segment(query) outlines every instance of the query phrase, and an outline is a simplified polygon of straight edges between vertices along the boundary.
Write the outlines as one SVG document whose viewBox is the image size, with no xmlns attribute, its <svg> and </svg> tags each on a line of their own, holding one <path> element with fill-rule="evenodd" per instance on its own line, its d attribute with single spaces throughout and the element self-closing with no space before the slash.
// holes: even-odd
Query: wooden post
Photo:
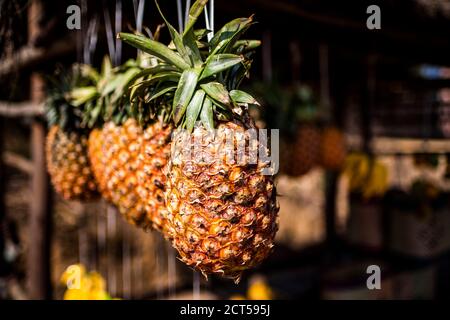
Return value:
<svg viewBox="0 0 450 320">
<path fill-rule="evenodd" d="M 0 253 L 3 253 L 5 246 L 4 232 L 6 225 L 5 226 L 6 210 L 5 197 L 6 187 L 5 189 L 6 183 L 6 173 L 5 166 L 4 162 L 2 158 L 0 158 Z M 3 138 L 4 140 L 4 127 L 5 123 L 4 118 L 0 116 L 0 155 L 3 155 L 4 151 Z M 6 263 L 4 260 L 4 255 L 0 254 L 0 276 L 4 275 L 6 271 Z"/>
<path fill-rule="evenodd" d="M 27 257 L 27 280 L 29 299 L 47 299 L 51 298 L 50 266 L 50 248 L 51 220 L 49 183 L 46 169 L 44 148 L 46 133 L 45 125 L 37 119 L 34 119 L 31 128 L 31 151 L 34 170 L 33 170 L 31 187 L 32 197 L 30 206 L 29 231 L 30 236 Z M 29 42 L 36 35 L 39 29 L 39 24 L 42 11 L 42 7 L 39 1 L 33 0 L 30 5 L 28 14 L 29 36 Z M 31 74 L 30 97 L 31 101 L 38 103 L 44 99 L 44 82 L 41 76 L 36 73 Z"/>
</svg>

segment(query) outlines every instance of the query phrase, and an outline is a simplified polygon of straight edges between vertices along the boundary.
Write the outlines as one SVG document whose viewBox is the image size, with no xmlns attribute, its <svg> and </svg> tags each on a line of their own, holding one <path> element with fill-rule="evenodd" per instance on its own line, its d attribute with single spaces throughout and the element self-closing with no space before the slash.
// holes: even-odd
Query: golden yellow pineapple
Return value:
<svg viewBox="0 0 450 320">
<path fill-rule="evenodd" d="M 165 131 L 156 132 L 163 127 L 153 124 L 153 104 L 143 103 L 143 99 L 132 99 L 130 95 L 131 88 L 136 78 L 143 79 L 138 75 L 142 69 L 140 60 L 130 60 L 118 67 L 112 68 L 109 59 L 105 58 L 103 62 L 102 71 L 95 86 L 74 89 L 72 96 L 85 106 L 85 121 L 89 127 L 102 127 L 91 132 L 89 139 L 89 155 L 91 159 L 95 176 L 98 181 L 101 193 L 104 198 L 116 206 L 127 221 L 142 228 L 147 229 L 154 225 L 152 220 L 155 216 L 157 226 L 161 228 L 160 212 L 164 204 L 161 190 L 153 185 L 163 185 L 161 169 L 154 167 L 155 163 L 167 157 L 159 144 L 162 136 L 166 135 Z M 141 161 L 139 157 L 146 147 L 150 152 L 154 145 L 153 154 L 148 156 Z M 150 180 L 140 186 L 138 182 L 138 176 L 145 175 Z M 144 62 L 151 60 L 146 57 Z M 165 165 L 166 159 L 160 166 Z M 150 131 L 153 127 L 154 134 Z M 144 135 L 144 127 L 147 128 Z"/>
<path fill-rule="evenodd" d="M 49 87 L 48 98 L 46 101 L 46 118 L 50 129 L 47 135 L 46 142 L 46 157 L 47 167 L 51 181 L 55 189 L 64 199 L 71 200 L 88 200 L 94 198 L 98 195 L 96 183 L 91 170 L 87 149 L 87 141 L 88 131 L 82 127 L 80 110 L 75 105 L 71 103 L 67 97 L 67 93 L 77 84 L 82 83 L 89 82 L 89 80 L 82 76 L 75 67 L 71 70 L 57 70 L 56 74 L 57 78 L 51 80 Z"/>
<path fill-rule="evenodd" d="M 138 157 L 137 178 L 137 191 L 144 204 L 148 220 L 152 222 L 154 228 L 163 231 L 166 225 L 165 220 L 167 216 L 167 210 L 165 206 L 164 194 L 166 183 L 166 177 L 163 170 L 167 163 L 170 153 L 170 141 L 172 130 L 172 126 L 159 121 L 147 126 L 143 133 L 141 141 L 141 150 Z"/>
<path fill-rule="evenodd" d="M 151 223 L 146 216 L 145 206 L 140 197 L 137 191 L 138 187 L 136 174 L 138 167 L 138 158 L 141 151 L 141 145 L 143 130 L 134 119 L 129 119 L 122 125 L 117 125 L 112 122 L 107 122 L 102 129 L 103 140 L 102 153 L 103 151 L 102 159 L 103 173 L 106 184 L 106 189 L 111 198 L 111 202 L 118 208 L 120 213 L 125 217 L 128 222 L 146 228 L 150 227 Z"/>
<path fill-rule="evenodd" d="M 88 153 L 91 166 L 94 176 L 97 182 L 99 192 L 101 193 L 102 197 L 108 201 L 111 201 L 111 196 L 106 186 L 106 179 L 104 174 L 103 153 L 103 147 L 104 139 L 102 130 L 96 128 L 91 131 L 88 138 Z"/>
<path fill-rule="evenodd" d="M 168 165 L 168 182 L 166 196 L 166 202 L 169 213 L 167 221 L 169 237 L 185 263 L 200 270 L 203 274 L 216 273 L 239 281 L 243 271 L 259 264 L 271 251 L 275 234 L 277 230 L 277 215 L 278 209 L 275 189 L 272 176 L 261 174 L 265 164 L 259 161 L 257 165 L 246 164 L 227 164 L 217 150 L 219 146 L 215 140 L 209 138 L 209 131 L 202 126 L 194 129 L 192 136 L 201 136 L 206 140 L 199 148 L 198 152 L 208 158 L 213 159 L 212 163 L 191 161 L 183 158 L 183 154 L 190 145 L 177 136 L 172 143 L 175 151 Z M 227 122 L 219 125 L 217 135 L 219 140 L 231 132 L 235 137 L 233 148 L 239 142 L 236 133 L 248 128 L 248 125 Z"/>
<path fill-rule="evenodd" d="M 297 176 L 302 175 L 306 173 L 319 163 L 320 152 L 321 134 L 319 129 L 315 126 L 310 124 L 300 125 L 296 135 L 295 140 L 291 146 L 290 151 L 291 155 L 290 160 L 290 164 L 288 168 L 288 172 L 290 175 Z"/>
<path fill-rule="evenodd" d="M 254 123 L 248 116 L 248 106 L 258 104 L 249 94 L 237 89 L 251 66 L 251 51 L 261 43 L 251 40 L 239 40 L 240 35 L 253 23 L 253 18 L 238 18 L 228 23 L 208 41 L 207 50 L 198 46 L 200 38 L 194 31 L 194 25 L 208 0 L 197 0 L 191 8 L 185 30 L 180 35 L 163 16 L 173 40 L 173 49 L 144 36 L 124 33 L 119 33 L 118 38 L 159 59 L 164 67 L 163 74 L 158 75 L 158 69 L 149 69 L 145 72 L 155 75 L 141 85 L 155 86 L 158 95 L 166 95 L 171 103 L 170 118 L 176 128 L 172 136 L 171 157 L 166 167 L 167 181 L 165 199 L 168 212 L 164 232 L 179 253 L 182 261 L 205 274 L 215 273 L 239 281 L 243 271 L 255 266 L 268 256 L 272 248 L 277 227 L 278 208 L 272 174 L 266 171 L 268 163 L 258 158 L 254 163 L 247 158 L 240 162 L 223 161 L 227 154 L 237 154 L 238 144 L 252 142 L 253 147 L 257 147 L 262 143 L 249 137 L 247 129 L 255 129 Z M 231 135 L 233 139 L 231 144 L 224 144 L 220 141 Z M 194 159 L 188 155 L 194 150 Z M 196 138 L 204 140 L 199 142 Z"/>
<path fill-rule="evenodd" d="M 97 190 L 95 180 L 92 173 L 87 153 L 87 136 L 76 132 L 65 132 L 58 126 L 56 125 L 51 127 L 46 140 L 46 155 L 48 171 L 53 185 L 56 191 L 66 200 L 88 200 L 97 197 Z"/>
<path fill-rule="evenodd" d="M 320 161 L 322 166 L 326 169 L 333 170 L 337 170 L 341 169 L 345 161 L 346 155 L 346 150 L 345 137 L 339 129 L 335 127 L 328 127 L 323 130 L 321 144 L 321 152 Z"/>
</svg>

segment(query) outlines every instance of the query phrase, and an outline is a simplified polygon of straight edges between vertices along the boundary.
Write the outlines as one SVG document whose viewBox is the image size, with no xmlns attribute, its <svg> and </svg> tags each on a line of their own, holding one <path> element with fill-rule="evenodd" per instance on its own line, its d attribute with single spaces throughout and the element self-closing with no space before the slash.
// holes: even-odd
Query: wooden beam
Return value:
<svg viewBox="0 0 450 320">
<path fill-rule="evenodd" d="M 3 164 L 8 166 L 19 170 L 32 176 L 34 167 L 32 161 L 29 160 L 24 157 L 19 155 L 12 152 L 4 151 L 2 157 Z"/>
<path fill-rule="evenodd" d="M 16 71 L 49 61 L 57 57 L 68 54 L 74 51 L 76 47 L 75 42 L 71 37 L 54 42 L 50 47 L 36 47 L 33 45 L 28 45 L 21 48 L 12 57 L 4 59 L 0 64 L 0 77 L 3 77 Z"/>
<path fill-rule="evenodd" d="M 46 126 L 35 118 L 31 126 L 31 152 L 33 163 L 33 170 L 31 187 L 32 193 L 32 200 L 30 204 L 29 231 L 29 243 L 27 253 L 27 282 L 29 297 L 31 299 L 51 299 L 50 254 L 51 228 L 51 208 L 49 180 L 46 169 L 45 154 L 45 148 Z M 28 10 L 29 39 L 34 39 L 35 35 L 39 32 L 39 24 L 43 10 L 41 1 L 37 0 L 32 0 Z M 43 78 L 38 74 L 34 73 L 31 75 L 30 96 L 30 100 L 34 103 L 38 104 L 43 102 L 44 96 L 44 83 Z"/>
<path fill-rule="evenodd" d="M 385 137 L 381 136 L 379 137 L 374 137 L 371 142 L 370 148 L 374 154 L 383 155 L 407 154 L 424 153 L 437 154 L 450 153 L 450 141 L 443 139 L 432 139 L 426 140 L 422 139 L 400 138 Z M 361 149 L 363 142 L 361 137 L 356 135 L 347 135 L 346 138 L 347 144 L 350 149 L 356 150 Z"/>
<path fill-rule="evenodd" d="M 9 117 L 30 117 L 43 115 L 45 111 L 44 103 L 34 103 L 30 101 L 21 102 L 15 103 L 4 101 L 0 101 L 0 116 Z"/>
</svg>

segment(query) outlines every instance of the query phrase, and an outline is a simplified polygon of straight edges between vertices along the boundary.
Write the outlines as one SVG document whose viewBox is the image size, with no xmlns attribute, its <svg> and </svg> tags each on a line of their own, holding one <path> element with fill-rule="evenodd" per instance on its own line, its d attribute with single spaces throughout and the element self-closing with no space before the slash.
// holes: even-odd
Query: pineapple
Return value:
<svg viewBox="0 0 450 320">
<path fill-rule="evenodd" d="M 111 202 L 116 205 L 120 212 L 128 222 L 142 227 L 146 229 L 151 226 L 151 222 L 146 217 L 145 207 L 137 191 L 138 186 L 137 181 L 136 172 L 138 164 L 138 157 L 140 153 L 143 131 L 135 119 L 129 118 L 121 125 L 117 125 L 111 121 L 106 123 L 103 128 L 102 133 L 104 140 L 102 155 L 103 176 L 106 182 L 106 189 L 109 193 L 111 197 Z"/>
<path fill-rule="evenodd" d="M 231 132 L 235 137 L 234 145 L 240 144 L 238 132 L 255 127 L 251 122 L 239 122 L 229 121 L 218 125 L 217 139 L 208 139 L 209 131 L 203 126 L 195 127 L 191 136 L 201 136 L 206 142 L 200 146 L 193 146 L 208 158 L 218 160 L 211 163 L 196 163 L 182 157 L 191 147 L 181 138 L 172 142 L 172 149 L 178 151 L 168 164 L 168 181 L 166 200 L 169 213 L 167 220 L 169 236 L 184 262 L 199 269 L 203 274 L 218 273 L 239 281 L 242 271 L 255 266 L 261 262 L 270 253 L 277 228 L 276 220 L 278 210 L 272 176 L 267 176 L 260 174 L 264 164 L 260 162 L 256 166 L 246 163 L 242 165 L 225 165 L 217 152 L 217 142 L 223 139 Z"/>
<path fill-rule="evenodd" d="M 67 100 L 66 93 L 78 82 L 83 82 L 87 79 L 82 79 L 75 69 L 67 76 L 61 76 L 58 82 L 55 82 L 46 104 L 47 110 L 47 118 L 50 128 L 46 140 L 46 156 L 47 166 L 51 181 L 56 191 L 66 200 L 90 200 L 97 196 L 97 186 L 92 173 L 87 151 L 87 131 L 81 127 L 81 119 L 77 109 Z"/>
<path fill-rule="evenodd" d="M 88 154 L 94 176 L 98 184 L 98 188 L 102 194 L 103 198 L 108 201 L 111 201 L 111 196 L 106 187 L 106 181 L 104 173 L 103 156 L 103 148 L 104 138 L 102 129 L 94 128 L 90 133 L 88 139 Z"/>
<path fill-rule="evenodd" d="M 174 50 L 160 43 L 139 35 L 119 33 L 118 37 L 133 46 L 157 57 L 171 70 L 162 76 L 153 78 L 163 92 L 173 92 L 171 117 L 175 130 L 172 136 L 171 157 L 166 167 L 167 181 L 165 196 L 167 206 L 165 235 L 180 254 L 181 260 L 205 274 L 218 274 L 239 281 L 244 270 L 254 267 L 267 257 L 272 249 L 277 226 L 278 203 L 272 175 L 265 175 L 263 171 L 269 164 L 260 159 L 252 164 L 246 156 L 242 162 L 223 161 L 224 154 L 236 154 L 237 144 L 253 142 L 252 147 L 260 147 L 260 141 L 251 140 L 246 130 L 255 128 L 254 122 L 248 115 L 248 105 L 258 104 L 255 99 L 245 92 L 237 90 L 251 63 L 248 51 L 256 42 L 238 40 L 239 36 L 253 23 L 252 17 L 232 20 L 217 32 L 207 45 L 207 51 L 203 50 L 192 27 L 208 1 L 200 0 L 194 3 L 190 11 L 189 20 L 183 33 L 179 34 L 163 16 L 172 37 Z M 224 145 L 221 141 L 230 135 L 234 138 L 232 145 Z M 194 148 L 199 161 L 193 161 L 188 155 Z"/>
<path fill-rule="evenodd" d="M 300 126 L 297 131 L 295 140 L 290 150 L 290 160 L 291 162 L 288 169 L 289 175 L 297 176 L 305 174 L 319 163 L 320 152 L 321 134 L 319 129 L 315 126 L 311 124 L 305 124 Z"/>
<path fill-rule="evenodd" d="M 146 212 L 149 216 L 149 220 L 152 221 L 153 227 L 162 232 L 166 226 L 167 210 L 165 204 L 164 192 L 166 185 L 166 177 L 163 170 L 167 163 L 170 153 L 170 141 L 172 130 L 172 126 L 162 121 L 157 121 L 152 124 L 148 125 L 144 130 L 141 141 L 141 150 L 138 156 L 138 169 L 136 173 L 138 186 L 137 190 L 141 198 L 144 202 Z"/>
<path fill-rule="evenodd" d="M 320 161 L 322 166 L 326 169 L 333 170 L 337 170 L 341 169 L 344 163 L 346 156 L 346 150 L 345 139 L 342 133 L 338 128 L 331 126 L 332 127 L 327 127 L 323 130 L 321 139 L 321 152 Z"/>
<path fill-rule="evenodd" d="M 113 69 L 110 64 L 109 59 L 105 59 L 96 89 L 101 100 L 91 107 L 86 108 L 86 122 L 93 127 L 103 127 L 93 130 L 89 138 L 90 157 L 93 164 L 94 172 L 104 198 L 115 205 L 128 222 L 144 229 L 154 228 L 161 229 L 163 224 L 162 217 L 165 209 L 162 188 L 166 182 L 160 168 L 166 164 L 169 147 L 168 143 L 171 130 L 157 122 L 152 120 L 155 116 L 151 108 L 152 104 L 130 96 L 130 88 L 136 79 L 145 77 L 141 71 L 140 62 L 145 59 L 135 61 L 131 60 L 119 67 Z M 138 182 L 144 178 L 150 179 L 144 184 Z M 143 159 L 141 155 L 146 152 L 148 156 Z M 99 110 L 95 112 L 97 106 Z"/>
<path fill-rule="evenodd" d="M 306 85 L 297 85 L 286 90 L 278 90 L 274 92 L 278 98 L 280 111 L 276 117 L 277 126 L 281 128 L 283 136 L 280 156 L 281 160 L 281 171 L 292 176 L 299 176 L 305 174 L 318 164 L 320 156 L 321 134 L 320 130 L 316 124 L 318 115 L 317 110 L 317 104 L 314 97 L 313 91 Z"/>
</svg>

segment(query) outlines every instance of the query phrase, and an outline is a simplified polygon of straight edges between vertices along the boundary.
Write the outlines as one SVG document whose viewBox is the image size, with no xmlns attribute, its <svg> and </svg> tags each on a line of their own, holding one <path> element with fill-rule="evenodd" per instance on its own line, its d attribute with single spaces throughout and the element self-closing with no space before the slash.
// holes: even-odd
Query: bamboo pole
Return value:
<svg viewBox="0 0 450 320">
<path fill-rule="evenodd" d="M 50 265 L 50 248 L 51 220 L 49 183 L 45 163 L 45 156 L 44 147 L 46 132 L 44 124 L 37 119 L 34 119 L 31 128 L 31 151 L 34 168 L 32 176 L 31 188 L 32 192 L 32 200 L 30 205 L 29 232 L 30 237 L 27 254 L 27 281 L 29 298 L 34 299 L 46 299 L 51 298 Z M 42 12 L 42 4 L 37 0 L 33 0 L 29 6 L 28 13 L 29 39 L 33 39 L 39 30 L 39 22 Z M 30 97 L 32 102 L 39 103 L 43 101 L 44 97 L 44 82 L 41 76 L 34 72 L 31 76 L 31 87 Z"/>
</svg>

